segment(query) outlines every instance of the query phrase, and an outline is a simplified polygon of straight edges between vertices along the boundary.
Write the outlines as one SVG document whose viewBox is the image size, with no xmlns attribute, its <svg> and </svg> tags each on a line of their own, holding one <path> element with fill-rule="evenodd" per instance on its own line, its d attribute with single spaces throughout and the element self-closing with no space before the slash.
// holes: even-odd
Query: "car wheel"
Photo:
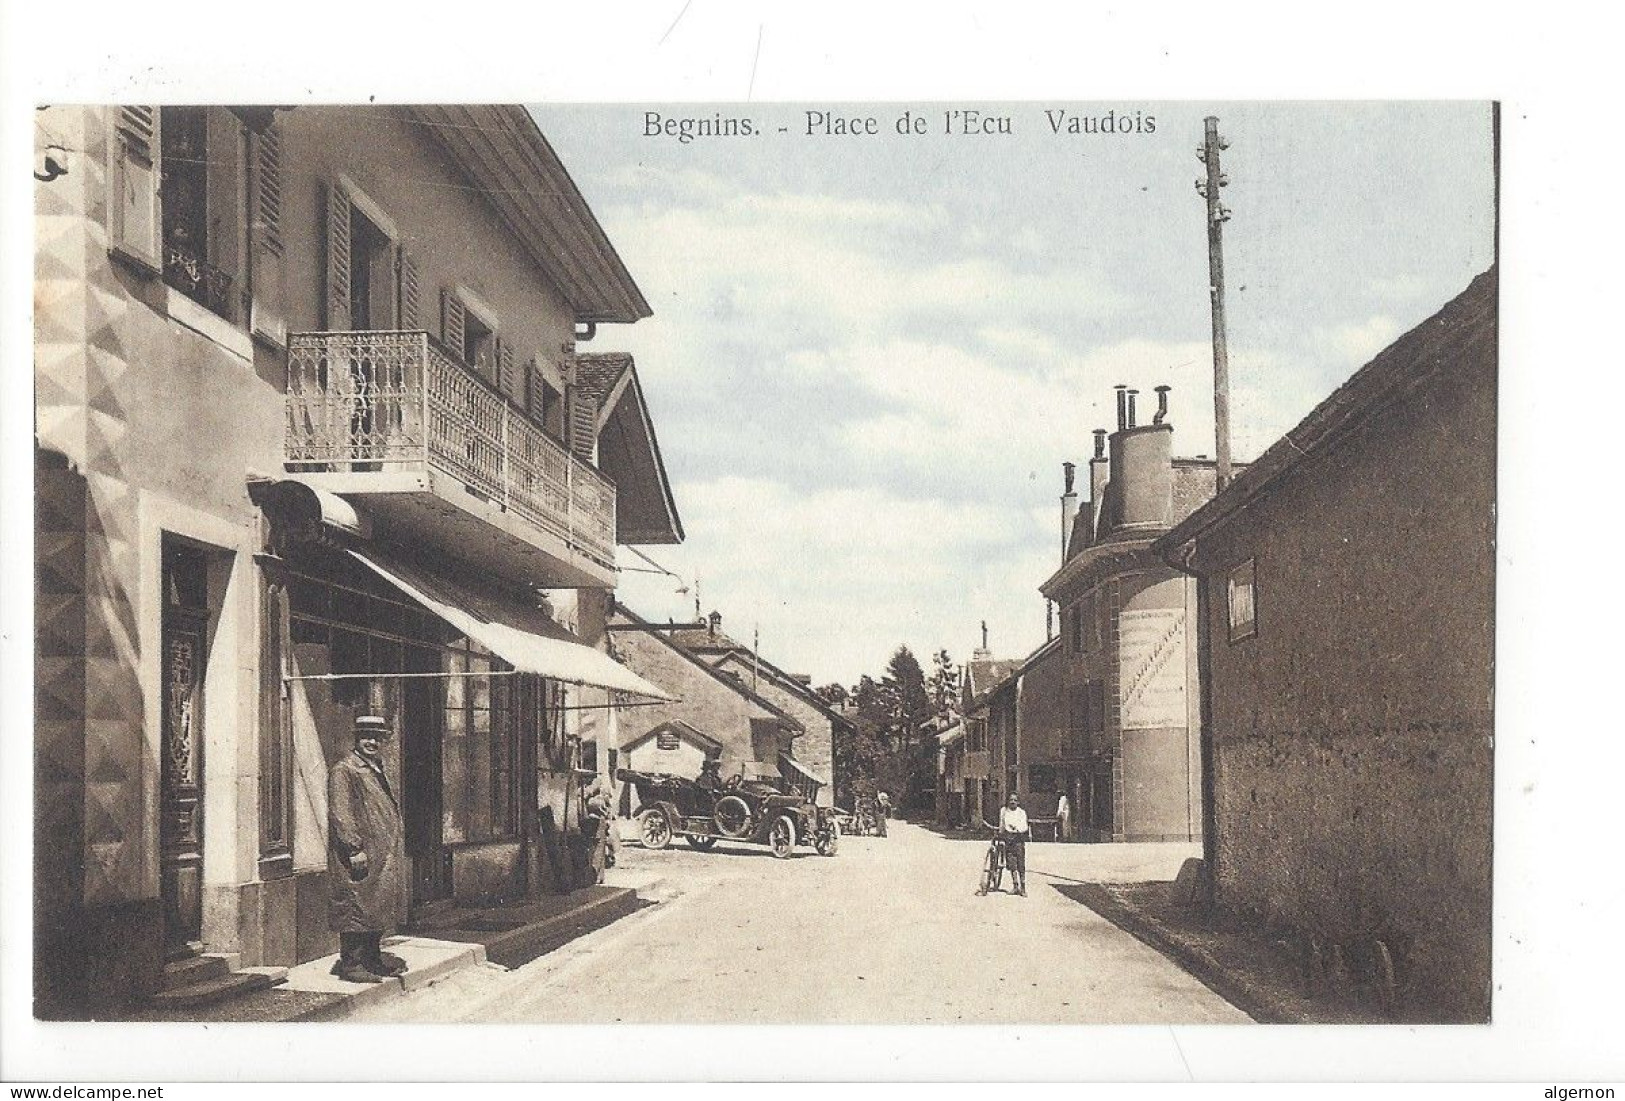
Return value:
<svg viewBox="0 0 1625 1101">
<path fill-rule="evenodd" d="M 673 835 L 671 824 L 664 812 L 656 807 L 644 812 L 639 818 L 639 836 L 644 847 L 657 850 L 666 848 L 671 842 Z"/>
<path fill-rule="evenodd" d="M 792 856 L 796 843 L 796 830 L 793 818 L 786 814 L 780 814 L 769 826 L 769 842 L 773 856 L 780 859 L 787 859 Z"/>
<path fill-rule="evenodd" d="M 836 855 L 839 847 L 840 833 L 839 823 L 832 818 L 819 834 L 815 845 L 817 853 L 826 857 L 832 857 Z"/>
<path fill-rule="evenodd" d="M 741 839 L 750 835 L 753 831 L 754 819 L 749 806 L 745 800 L 736 795 L 727 795 L 717 801 L 713 810 L 713 820 L 718 831 L 727 838 Z"/>
<path fill-rule="evenodd" d="M 689 845 L 696 850 L 705 851 L 709 850 L 715 846 L 717 842 L 717 838 L 712 836 L 703 836 L 690 834 L 686 836 L 686 840 Z"/>
</svg>

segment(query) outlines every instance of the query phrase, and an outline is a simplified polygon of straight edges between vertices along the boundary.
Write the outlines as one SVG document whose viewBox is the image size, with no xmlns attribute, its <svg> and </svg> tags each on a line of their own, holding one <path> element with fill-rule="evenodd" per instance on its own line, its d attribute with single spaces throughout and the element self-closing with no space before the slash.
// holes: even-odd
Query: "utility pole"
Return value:
<svg viewBox="0 0 1625 1101">
<path fill-rule="evenodd" d="M 1206 169 L 1206 176 L 1195 181 L 1197 191 L 1206 200 L 1214 374 L 1214 397 L 1217 475 L 1217 490 L 1223 490 L 1231 480 L 1228 361 L 1224 312 L 1224 284 L 1222 248 L 1222 224 L 1230 218 L 1230 211 L 1220 202 L 1219 191 L 1229 183 L 1220 166 L 1220 152 L 1229 145 L 1218 133 L 1218 118 L 1210 116 L 1205 119 L 1205 142 L 1196 152 Z"/>
</svg>

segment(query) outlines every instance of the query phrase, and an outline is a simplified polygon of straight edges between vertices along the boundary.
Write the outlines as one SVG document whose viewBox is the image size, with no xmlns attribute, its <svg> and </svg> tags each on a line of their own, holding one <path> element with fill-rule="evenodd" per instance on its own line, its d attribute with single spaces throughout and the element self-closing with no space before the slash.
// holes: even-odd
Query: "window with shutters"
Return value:
<svg viewBox="0 0 1625 1101">
<path fill-rule="evenodd" d="M 356 331 L 394 329 L 396 296 L 393 246 L 387 234 L 353 202 L 349 209 L 349 236 L 351 273 L 349 291 L 349 311 L 352 326 Z"/>
<path fill-rule="evenodd" d="M 497 359 L 496 334 L 480 317 L 472 312 L 465 312 L 463 326 L 461 354 L 464 362 L 488 382 L 497 385 Z"/>
<path fill-rule="evenodd" d="M 246 249 L 246 191 L 244 186 L 247 133 L 234 115 L 223 109 L 195 107 L 165 107 L 160 109 L 161 180 L 160 197 L 163 277 L 166 283 L 193 301 L 230 321 L 241 317 L 242 262 Z"/>
</svg>

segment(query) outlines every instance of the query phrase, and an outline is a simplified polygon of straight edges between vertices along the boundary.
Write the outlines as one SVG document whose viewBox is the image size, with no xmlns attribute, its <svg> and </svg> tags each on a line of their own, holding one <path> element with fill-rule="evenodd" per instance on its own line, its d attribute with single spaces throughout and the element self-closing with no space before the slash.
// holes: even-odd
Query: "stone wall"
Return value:
<svg viewBox="0 0 1625 1101">
<path fill-rule="evenodd" d="M 1427 1019 L 1483 1021 L 1490 1007 L 1494 448 L 1496 428 L 1493 340 L 1473 359 L 1453 366 L 1290 472 L 1270 493 L 1198 543 L 1211 652 L 1218 901 L 1360 954 L 1380 939 L 1394 956 L 1405 1012 Z M 1250 557 L 1256 564 L 1257 634 L 1232 643 L 1227 634 L 1226 572 Z"/>
</svg>

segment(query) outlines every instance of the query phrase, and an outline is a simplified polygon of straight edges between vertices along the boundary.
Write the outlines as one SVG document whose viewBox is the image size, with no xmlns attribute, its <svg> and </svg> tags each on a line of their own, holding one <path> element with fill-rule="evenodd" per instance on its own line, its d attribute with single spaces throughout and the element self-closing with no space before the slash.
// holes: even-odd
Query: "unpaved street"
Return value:
<svg viewBox="0 0 1625 1101">
<path fill-rule="evenodd" d="M 360 1019 L 609 1023 L 1144 1023 L 1247 1022 L 1248 1018 L 1170 962 L 1054 888 L 1076 880 L 1169 877 L 1190 846 L 1032 845 L 1029 897 L 973 894 L 984 843 L 949 840 L 917 827 L 895 823 L 890 838 L 844 838 L 840 855 L 830 860 L 810 854 L 776 862 L 764 850 L 741 847 L 697 854 L 680 843 L 662 853 L 624 846 L 618 876 L 660 902 L 515 971 L 477 968 L 359 1014 Z"/>
</svg>

